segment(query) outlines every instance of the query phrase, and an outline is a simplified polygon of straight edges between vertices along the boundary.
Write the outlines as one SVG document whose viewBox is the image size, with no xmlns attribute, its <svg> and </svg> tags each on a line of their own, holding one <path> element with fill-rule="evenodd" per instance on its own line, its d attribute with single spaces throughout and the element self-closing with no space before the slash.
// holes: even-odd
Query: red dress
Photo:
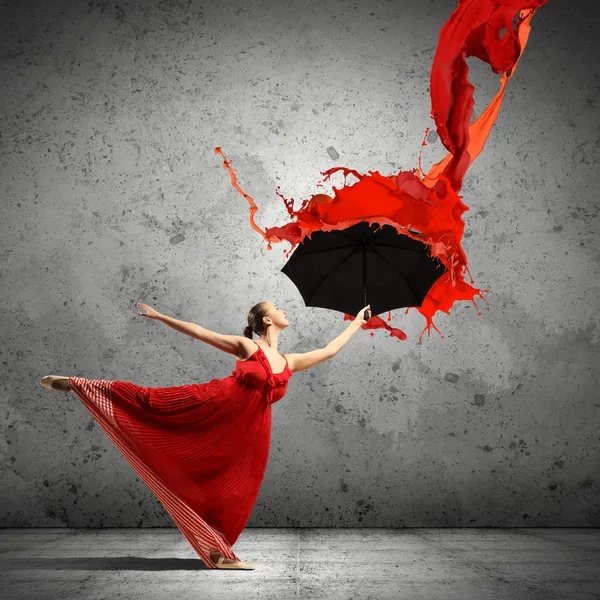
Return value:
<svg viewBox="0 0 600 600">
<path fill-rule="evenodd" d="M 258 344 L 257 349 L 248 359 L 236 361 L 236 368 L 229 377 L 204 383 L 162 388 L 150 388 L 123 381 L 91 380 L 78 377 L 68 377 L 71 387 L 144 482 L 154 493 L 193 548 L 209 568 L 215 568 L 210 558 L 210 549 L 217 549 L 224 557 L 240 561 L 231 548 L 243 530 L 255 503 L 266 468 L 270 446 L 272 404 L 284 396 L 292 373 L 287 363 L 282 373 L 273 373 L 269 361 Z"/>
</svg>

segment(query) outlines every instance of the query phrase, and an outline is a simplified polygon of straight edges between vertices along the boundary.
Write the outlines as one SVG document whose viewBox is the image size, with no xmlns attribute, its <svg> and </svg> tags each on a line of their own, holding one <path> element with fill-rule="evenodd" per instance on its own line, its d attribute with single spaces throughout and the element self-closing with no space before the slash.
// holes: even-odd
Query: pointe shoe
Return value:
<svg viewBox="0 0 600 600">
<path fill-rule="evenodd" d="M 60 376 L 45 376 L 39 381 L 42 386 L 55 391 L 70 392 L 70 385 L 68 383 L 68 377 Z M 66 380 L 68 385 L 69 389 L 64 389 L 64 384 L 62 388 L 59 384 L 56 383 L 60 380 Z"/>
<path fill-rule="evenodd" d="M 220 555 L 216 562 L 212 558 L 215 555 L 211 555 L 211 560 L 216 567 L 224 569 L 235 569 L 254 570 L 256 567 L 256 565 L 248 563 L 234 561 L 229 563 L 223 562 L 226 560 L 224 556 Z"/>
</svg>

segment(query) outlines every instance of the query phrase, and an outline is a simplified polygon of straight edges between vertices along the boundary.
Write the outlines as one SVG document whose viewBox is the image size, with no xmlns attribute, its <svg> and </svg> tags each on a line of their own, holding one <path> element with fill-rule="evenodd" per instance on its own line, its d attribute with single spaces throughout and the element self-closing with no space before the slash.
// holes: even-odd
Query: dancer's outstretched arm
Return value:
<svg viewBox="0 0 600 600">
<path fill-rule="evenodd" d="M 290 368 L 294 372 L 302 371 L 310 368 L 333 357 L 352 337 L 360 328 L 365 321 L 355 320 L 338 336 L 323 348 L 304 353 L 294 354 L 286 354 Z"/>
<path fill-rule="evenodd" d="M 202 341 L 225 352 L 236 355 L 241 355 L 243 348 L 243 336 L 221 334 L 209 330 L 194 323 L 180 320 L 162 314 L 146 304 L 140 303 L 137 307 L 144 308 L 147 312 L 138 314 L 151 319 L 159 321 L 180 332 Z"/>
</svg>

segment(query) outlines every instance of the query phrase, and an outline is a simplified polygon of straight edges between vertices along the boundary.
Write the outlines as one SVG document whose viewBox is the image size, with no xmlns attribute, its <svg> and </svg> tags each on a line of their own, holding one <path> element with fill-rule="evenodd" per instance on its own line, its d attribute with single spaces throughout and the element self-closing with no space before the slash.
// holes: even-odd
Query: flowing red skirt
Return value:
<svg viewBox="0 0 600 600">
<path fill-rule="evenodd" d="M 224 557 L 240 561 L 231 548 L 243 530 L 257 498 L 268 460 L 271 426 L 271 406 L 254 390 L 231 377 L 206 383 L 164 388 L 146 388 L 127 382 L 68 377 L 71 387 L 139 476 L 154 493 L 180 530 L 209 569 L 216 568 L 210 558 L 210 550 L 218 550 Z"/>
</svg>

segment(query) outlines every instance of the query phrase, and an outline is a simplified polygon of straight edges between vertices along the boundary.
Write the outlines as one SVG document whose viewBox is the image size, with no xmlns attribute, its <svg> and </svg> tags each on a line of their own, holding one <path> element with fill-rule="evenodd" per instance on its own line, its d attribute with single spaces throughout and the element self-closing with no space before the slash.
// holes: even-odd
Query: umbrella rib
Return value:
<svg viewBox="0 0 600 600">
<path fill-rule="evenodd" d="M 324 276 L 314 290 L 309 299 L 305 301 L 307 305 L 312 299 L 316 293 L 319 288 L 327 278 L 332 273 L 349 259 L 353 254 L 357 252 L 357 249 L 356 249 L 351 253 L 339 263 L 329 272 Z"/>
<path fill-rule="evenodd" d="M 404 278 L 406 285 L 413 295 L 414 299 L 417 301 L 418 297 L 417 295 L 408 282 L 408 280 L 405 275 L 399 272 L 392 263 L 391 263 L 379 252 L 373 247 L 370 248 L 375 251 L 387 264 L 391 266 L 394 271 L 399 275 Z"/>
</svg>

